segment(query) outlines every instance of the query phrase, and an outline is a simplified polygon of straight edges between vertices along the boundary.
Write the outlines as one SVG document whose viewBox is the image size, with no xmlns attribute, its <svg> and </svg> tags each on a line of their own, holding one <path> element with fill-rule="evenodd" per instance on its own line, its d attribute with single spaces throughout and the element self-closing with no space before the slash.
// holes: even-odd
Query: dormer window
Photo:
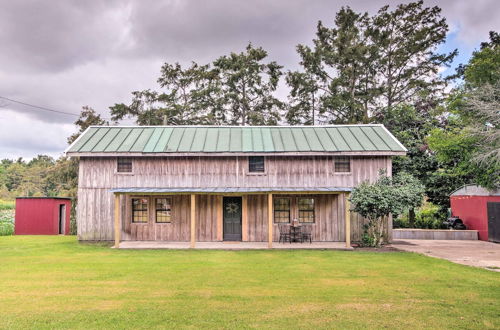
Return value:
<svg viewBox="0 0 500 330">
<path fill-rule="evenodd" d="M 265 163 L 264 156 L 250 156 L 249 158 L 248 156 L 249 164 L 249 172 L 252 173 L 264 173 L 265 171 Z"/>
<path fill-rule="evenodd" d="M 130 158 L 125 158 L 121 157 L 123 158 L 117 158 L 117 172 L 120 173 L 131 173 L 132 171 L 132 159 Z"/>
</svg>

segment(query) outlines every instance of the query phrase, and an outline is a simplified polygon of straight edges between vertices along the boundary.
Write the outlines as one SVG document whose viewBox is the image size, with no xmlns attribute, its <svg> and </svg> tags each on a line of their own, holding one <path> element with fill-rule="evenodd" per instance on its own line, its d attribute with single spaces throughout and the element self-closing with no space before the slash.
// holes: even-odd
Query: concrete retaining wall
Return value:
<svg viewBox="0 0 500 330">
<path fill-rule="evenodd" d="M 393 229 L 393 239 L 413 239 L 436 240 L 478 240 L 478 230 L 444 230 L 422 229 Z"/>
</svg>

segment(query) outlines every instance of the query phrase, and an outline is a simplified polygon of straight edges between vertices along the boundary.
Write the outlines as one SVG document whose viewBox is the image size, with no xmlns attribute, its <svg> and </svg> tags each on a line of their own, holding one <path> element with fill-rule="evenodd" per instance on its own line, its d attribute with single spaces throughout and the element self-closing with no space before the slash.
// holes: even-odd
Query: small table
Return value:
<svg viewBox="0 0 500 330">
<path fill-rule="evenodd" d="M 290 243 L 293 242 L 302 242 L 301 228 L 300 224 L 299 226 L 295 226 L 291 225 L 290 228 Z"/>
</svg>

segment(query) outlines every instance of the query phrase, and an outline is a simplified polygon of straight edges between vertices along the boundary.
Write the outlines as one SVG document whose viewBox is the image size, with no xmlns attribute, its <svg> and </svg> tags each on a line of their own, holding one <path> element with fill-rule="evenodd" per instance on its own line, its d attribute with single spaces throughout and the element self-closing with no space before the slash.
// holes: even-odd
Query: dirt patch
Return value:
<svg viewBox="0 0 500 330">
<path fill-rule="evenodd" d="M 358 251 L 377 252 L 383 253 L 392 252 L 399 252 L 401 251 L 396 248 L 392 247 L 391 245 L 383 246 L 379 248 L 363 247 L 353 245 L 354 251 Z"/>
</svg>

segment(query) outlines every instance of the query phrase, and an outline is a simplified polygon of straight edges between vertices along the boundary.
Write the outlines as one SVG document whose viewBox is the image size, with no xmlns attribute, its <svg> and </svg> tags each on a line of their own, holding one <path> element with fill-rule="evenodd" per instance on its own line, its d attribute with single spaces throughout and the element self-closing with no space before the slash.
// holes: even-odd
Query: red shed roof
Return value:
<svg viewBox="0 0 500 330">
<path fill-rule="evenodd" d="M 477 185 L 469 184 L 470 185 L 465 185 L 462 187 L 453 192 L 450 196 L 465 196 L 463 195 L 470 196 L 500 196 L 500 190 L 495 190 L 491 191 L 487 189 Z"/>
</svg>

